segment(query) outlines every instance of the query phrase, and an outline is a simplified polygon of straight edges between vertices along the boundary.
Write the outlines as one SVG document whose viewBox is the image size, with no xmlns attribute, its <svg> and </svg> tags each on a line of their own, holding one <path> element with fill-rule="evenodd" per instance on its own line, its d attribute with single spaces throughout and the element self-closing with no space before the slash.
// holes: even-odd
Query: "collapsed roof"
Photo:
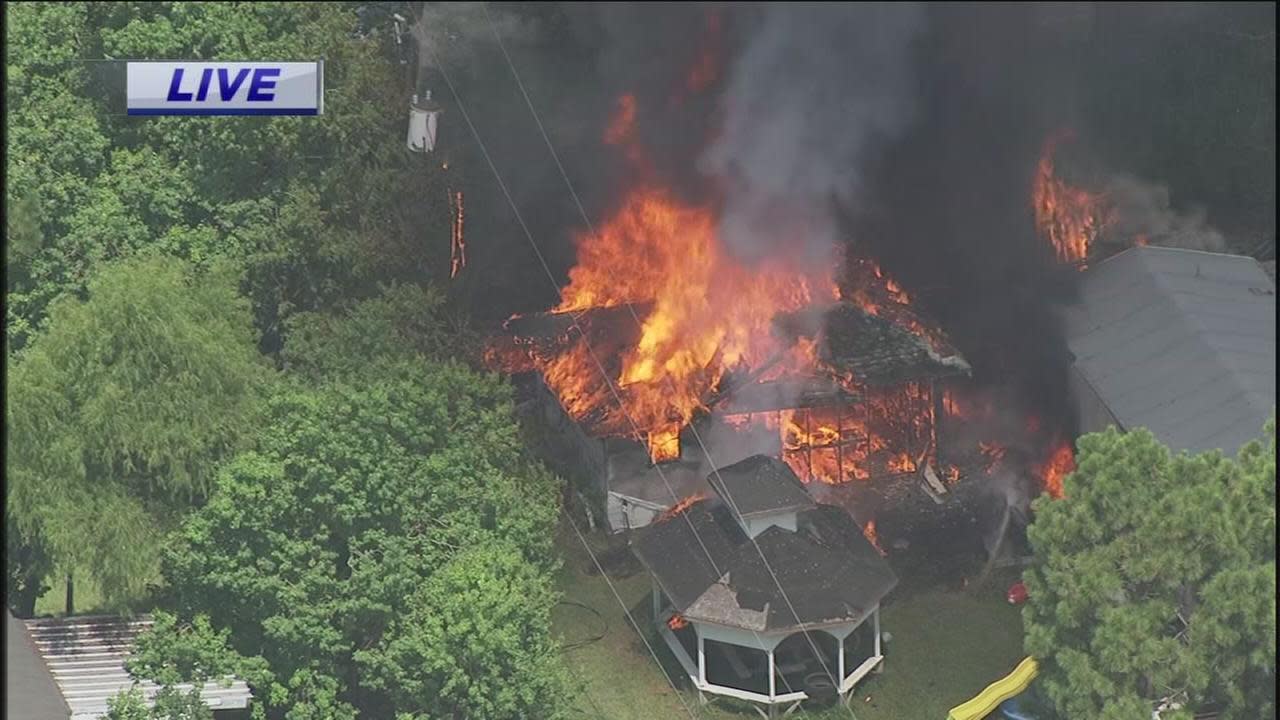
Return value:
<svg viewBox="0 0 1280 720">
<path fill-rule="evenodd" d="M 721 483 L 708 479 L 722 497 L 702 499 L 684 510 L 638 531 L 630 543 L 633 551 L 675 607 L 686 619 L 764 632 L 857 621 L 866 616 L 898 582 L 886 560 L 878 554 L 846 511 L 835 506 L 795 501 L 790 485 L 800 483 L 784 464 L 774 472 L 758 456 L 744 461 L 748 467 L 723 469 L 734 479 Z M 795 531 L 775 525 L 749 540 L 724 497 L 726 489 L 733 506 L 755 507 L 798 508 Z M 754 497 L 738 497 L 732 491 L 758 485 Z M 768 480 L 782 488 L 772 493 L 761 490 Z M 739 482 L 749 476 L 749 486 Z"/>
<path fill-rule="evenodd" d="M 929 338 L 906 328 L 924 326 L 906 307 L 893 307 L 891 319 L 870 313 L 851 302 L 842 302 L 780 315 L 773 320 L 773 335 L 792 344 L 806 337 L 817 341 L 819 366 L 806 373 L 768 373 L 770 366 L 730 369 L 702 401 L 713 412 L 731 414 L 850 403 L 857 400 L 857 386 L 882 386 L 970 373 L 970 366 L 939 332 L 931 332 Z M 624 358 L 639 340 L 640 326 L 653 307 L 649 302 L 588 309 L 580 312 L 544 313 L 513 317 L 504 326 L 510 335 L 490 340 L 489 356 L 502 358 L 501 365 L 509 372 L 535 371 L 557 357 L 574 351 L 584 339 L 590 349 L 589 370 L 619 377 Z M 575 418 L 585 431 L 595 436 L 628 435 L 633 429 L 619 421 L 611 406 L 618 404 L 612 392 L 597 395 L 599 406 Z M 614 390 L 625 399 L 627 388 L 619 387 Z"/>
</svg>

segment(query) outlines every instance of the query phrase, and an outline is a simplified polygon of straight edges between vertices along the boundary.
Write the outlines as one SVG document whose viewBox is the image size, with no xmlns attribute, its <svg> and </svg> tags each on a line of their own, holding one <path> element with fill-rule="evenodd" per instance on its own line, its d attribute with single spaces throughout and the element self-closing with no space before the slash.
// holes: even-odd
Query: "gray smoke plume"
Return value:
<svg viewBox="0 0 1280 720">
<path fill-rule="evenodd" d="M 473 61 L 482 53 L 491 51 L 495 41 L 495 32 L 505 42 L 518 42 L 535 36 L 539 32 L 538 24 L 530 18 L 519 16 L 499 8 L 487 8 L 481 3 L 424 3 L 416 5 L 411 32 L 420 49 L 418 57 L 419 74 L 440 64 L 452 66 Z"/>
<path fill-rule="evenodd" d="M 1114 243 L 1126 248 L 1141 237 L 1153 245 L 1217 252 L 1224 252 L 1228 247 L 1222 234 L 1207 224 L 1203 209 L 1194 209 L 1188 212 L 1179 212 L 1171 207 L 1169 190 L 1165 186 L 1149 183 L 1127 174 L 1120 174 L 1111 178 L 1103 190 L 1112 210 L 1111 221 L 1099 241 L 1105 243 Z"/>
<path fill-rule="evenodd" d="M 855 207 L 863 184 L 862 170 L 870 147 L 906 126 L 913 107 L 910 44 L 924 22 L 921 8 L 911 5 L 804 6 L 793 4 L 766 6 L 757 27 L 733 65 L 722 102 L 723 130 L 701 159 L 700 170 L 722 181 L 723 203 L 721 234 L 732 251 L 749 261 L 782 253 L 812 263 L 829 261 L 838 241 L 835 203 Z"/>
</svg>

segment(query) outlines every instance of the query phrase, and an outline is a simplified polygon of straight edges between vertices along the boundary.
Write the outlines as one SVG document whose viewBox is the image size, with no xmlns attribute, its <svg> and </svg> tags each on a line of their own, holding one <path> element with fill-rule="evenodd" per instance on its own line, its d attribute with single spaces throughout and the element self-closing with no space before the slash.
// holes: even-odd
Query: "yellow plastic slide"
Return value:
<svg viewBox="0 0 1280 720">
<path fill-rule="evenodd" d="M 1010 674 L 990 684 L 978 695 L 962 704 L 951 709 L 947 720 L 981 720 L 993 712 L 1004 701 L 1024 691 L 1039 672 L 1035 658 L 1025 657 Z"/>
</svg>

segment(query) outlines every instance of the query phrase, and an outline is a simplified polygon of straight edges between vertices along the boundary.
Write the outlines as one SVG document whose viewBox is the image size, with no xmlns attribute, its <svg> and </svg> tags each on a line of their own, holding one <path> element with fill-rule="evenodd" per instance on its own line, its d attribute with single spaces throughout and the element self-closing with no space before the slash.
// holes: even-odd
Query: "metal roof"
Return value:
<svg viewBox="0 0 1280 720">
<path fill-rule="evenodd" d="M 134 682 L 125 669 L 124 663 L 138 634 L 152 625 L 152 620 L 146 616 L 130 619 L 113 616 L 85 616 L 68 618 L 26 620 L 25 624 L 28 632 L 70 709 L 70 720 L 96 720 L 108 712 L 107 699 L 132 686 Z M 201 699 L 214 710 L 246 708 L 250 697 L 249 689 L 243 681 L 235 680 L 228 688 L 214 682 L 205 683 Z M 149 703 L 160 687 L 149 681 L 141 681 L 137 683 Z M 178 685 L 185 692 L 192 685 Z"/>
<path fill-rule="evenodd" d="M 1254 258 L 1180 249 L 1145 246 L 1127 250 L 1091 268 L 1082 276 L 1079 301 L 1064 314 L 1067 341 L 1077 368 L 1123 428 L 1146 427 L 1171 449 L 1198 452 L 1216 448 L 1233 455 L 1243 443 L 1258 437 L 1275 404 L 1276 319 L 1275 284 Z"/>
</svg>

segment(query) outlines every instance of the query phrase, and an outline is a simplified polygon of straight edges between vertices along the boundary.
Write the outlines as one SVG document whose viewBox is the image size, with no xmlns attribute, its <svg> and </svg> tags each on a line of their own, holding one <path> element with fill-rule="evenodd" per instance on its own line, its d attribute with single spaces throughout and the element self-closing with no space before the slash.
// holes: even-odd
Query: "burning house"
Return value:
<svg viewBox="0 0 1280 720">
<path fill-rule="evenodd" d="M 761 315 L 753 334 L 743 334 L 736 364 L 725 362 L 723 349 L 713 349 L 706 365 L 691 364 L 692 371 L 682 377 L 668 374 L 648 382 L 626 382 L 627 375 L 651 359 L 643 357 L 654 325 L 662 322 L 659 303 L 632 303 L 513 318 L 505 326 L 512 334 L 489 348 L 507 370 L 528 372 L 545 417 L 555 425 L 599 496 L 604 497 L 608 527 L 615 532 L 642 527 L 687 498 L 707 493 L 706 475 L 751 455 L 764 454 L 785 462 L 803 482 L 836 485 L 910 476 L 922 482 L 927 473 L 938 494 L 945 493 L 946 478 L 938 468 L 938 417 L 944 412 L 942 386 L 950 378 L 969 374 L 969 365 L 940 332 L 916 332 L 925 327 L 905 303 L 893 298 L 889 284 L 868 264 L 867 272 L 884 292 L 878 303 L 864 288 L 851 300 L 833 299 L 820 304 L 781 308 L 771 317 Z M 733 307 L 707 308 L 708 316 L 734 315 Z M 675 352 L 663 363 L 688 359 Z"/>
</svg>

